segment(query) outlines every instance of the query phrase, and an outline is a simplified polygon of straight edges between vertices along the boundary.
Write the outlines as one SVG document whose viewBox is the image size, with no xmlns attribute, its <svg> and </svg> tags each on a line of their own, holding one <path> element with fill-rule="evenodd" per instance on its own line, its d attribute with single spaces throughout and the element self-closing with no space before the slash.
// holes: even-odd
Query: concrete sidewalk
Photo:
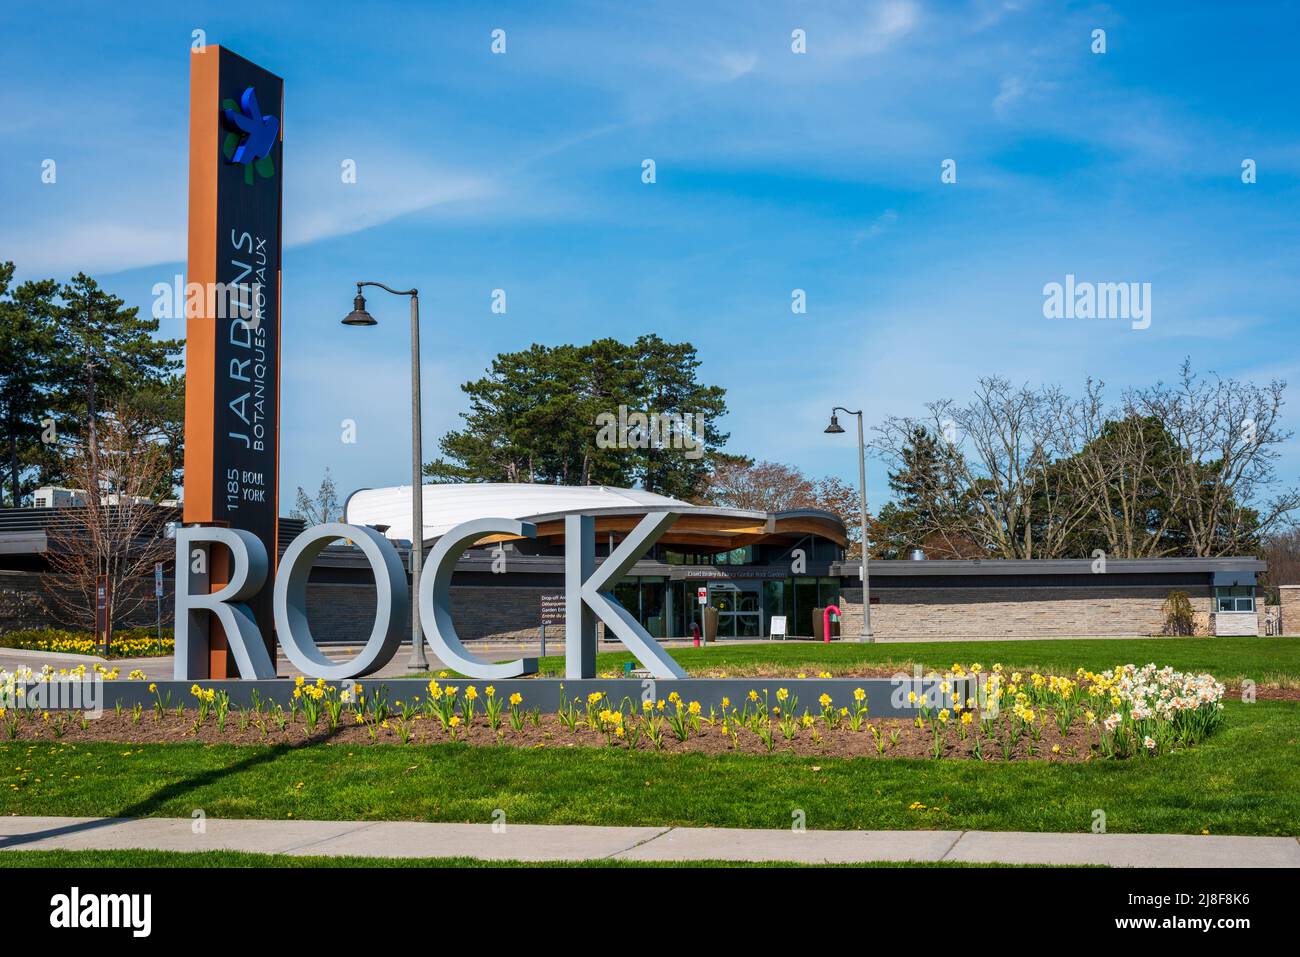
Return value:
<svg viewBox="0 0 1300 957">
<path fill-rule="evenodd" d="M 633 861 L 780 861 L 812 864 L 875 861 L 947 861 L 1020 864 L 1092 864 L 1139 867 L 1300 867 L 1300 840 L 1290 837 L 1261 837 L 952 831 L 809 831 L 668 827 L 625 827 L 509 825 L 496 832 L 490 824 L 236 820 L 205 820 L 200 834 L 191 819 L 141 818 L 0 817 L 0 850 L 147 849 L 177 851 L 227 850 L 308 856 L 451 857 L 530 861 L 613 859 Z"/>
</svg>

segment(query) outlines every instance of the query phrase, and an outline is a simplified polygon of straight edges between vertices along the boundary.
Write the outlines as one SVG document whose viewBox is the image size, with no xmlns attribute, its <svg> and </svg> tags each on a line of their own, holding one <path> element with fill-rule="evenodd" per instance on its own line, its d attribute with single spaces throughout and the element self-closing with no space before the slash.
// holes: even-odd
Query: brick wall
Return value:
<svg viewBox="0 0 1300 957">
<path fill-rule="evenodd" d="M 873 631 L 881 638 L 985 638 L 1159 635 L 1163 626 L 1162 605 L 1170 590 L 1165 587 L 1126 586 L 1111 588 L 958 588 L 904 589 L 872 588 L 880 603 L 872 606 Z M 453 586 L 452 615 L 462 640 L 499 639 L 537 640 L 541 596 L 555 588 L 487 586 Z M 317 639 L 360 641 L 368 636 L 375 608 L 374 585 L 310 584 L 308 620 Z M 861 588 L 841 590 L 842 636 L 856 636 L 861 623 Z M 1209 589 L 1191 590 L 1198 634 L 1207 634 L 1211 604 Z M 1284 631 L 1300 633 L 1300 586 L 1290 590 L 1289 618 L 1284 590 Z M 548 641 L 563 641 L 562 625 L 548 630 Z"/>
<path fill-rule="evenodd" d="M 1300 585 L 1283 585 L 1279 587 L 1281 615 L 1281 634 L 1286 635 L 1300 635 Z"/>
<path fill-rule="evenodd" d="M 872 624 L 876 635 L 885 639 L 1119 636 L 1159 634 L 1163 624 L 1161 606 L 1169 591 L 1163 587 L 1080 588 L 873 588 Z M 461 639 L 538 639 L 540 595 L 557 590 L 552 587 L 454 586 L 452 590 L 453 614 Z M 375 605 L 374 585 L 314 583 L 309 586 L 309 620 L 314 635 L 321 640 L 363 641 L 370 633 Z M 0 631 L 47 625 L 51 619 L 41 600 L 41 575 L 0 570 Z M 861 623 L 861 588 L 844 588 L 838 603 L 843 613 L 841 635 L 856 636 Z M 1281 587 L 1283 634 L 1300 634 L 1300 587 Z M 1199 634 L 1206 633 L 1211 603 L 1208 588 L 1191 591 Z M 171 624 L 171 582 L 163 604 L 164 624 Z M 563 626 L 548 629 L 548 641 L 563 642 Z M 146 607 L 146 624 L 152 624 L 152 603 Z"/>
<path fill-rule="evenodd" d="M 502 638 L 537 639 L 540 616 L 540 595 L 555 589 L 516 587 L 452 587 L 453 616 L 461 639 Z M 365 641 L 372 629 L 376 602 L 374 584 L 311 583 L 308 588 L 308 620 L 314 636 L 320 640 Z M 61 625 L 44 600 L 44 589 L 51 584 L 51 575 L 0 570 L 0 632 Z M 169 579 L 162 604 L 163 624 L 170 627 L 174 606 L 172 584 Z M 154 605 L 149 600 L 130 623 L 149 625 L 154 624 Z M 548 640 L 563 641 L 563 628 L 558 626 L 548 630 Z M 65 627 L 90 628 L 90 623 L 63 623 Z M 408 619 L 403 633 L 410 633 Z"/>
<path fill-rule="evenodd" d="M 47 626 L 51 620 L 40 591 L 40 577 L 26 572 L 10 571 L 0 571 L 0 632 Z"/>
<path fill-rule="evenodd" d="M 59 587 L 60 577 L 50 574 L 11 570 L 0 570 L 0 633 L 31 628 L 61 627 L 79 630 L 93 630 L 93 618 L 87 610 L 86 621 L 63 621 L 59 604 L 50 599 L 49 589 Z M 155 607 L 152 599 L 153 583 L 151 578 L 139 585 L 151 596 L 123 621 L 119 621 L 118 627 L 133 626 L 152 626 L 155 622 Z M 174 599 L 170 581 L 165 581 L 165 595 L 162 601 L 163 625 L 170 625 L 174 606 Z"/>
<path fill-rule="evenodd" d="M 541 594 L 555 589 L 493 586 L 452 586 L 452 615 L 459 637 L 466 641 L 488 638 L 538 640 L 539 632 Z M 376 593 L 374 585 L 314 583 L 308 586 L 308 620 L 314 637 L 320 640 L 363 641 L 370 635 L 376 604 Z M 563 642 L 563 626 L 548 628 L 548 641 Z M 404 631 L 409 634 L 409 618 Z"/>
<path fill-rule="evenodd" d="M 872 596 L 880 601 L 871 605 L 872 633 L 881 638 L 993 638 L 1103 636 L 1134 636 L 1160 634 L 1164 619 L 1161 606 L 1170 591 L 1166 587 L 960 588 L 872 588 Z M 862 588 L 846 588 L 841 591 L 842 636 L 858 635 L 862 618 Z M 1211 603 L 1208 587 L 1189 591 L 1197 618 L 1197 633 L 1206 632 Z"/>
</svg>

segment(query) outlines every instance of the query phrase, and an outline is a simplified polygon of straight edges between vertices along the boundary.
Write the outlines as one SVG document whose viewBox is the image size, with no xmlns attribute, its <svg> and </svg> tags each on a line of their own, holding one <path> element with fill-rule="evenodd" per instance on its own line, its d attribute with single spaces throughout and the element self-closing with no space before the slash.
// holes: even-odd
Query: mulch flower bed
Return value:
<svg viewBox="0 0 1300 957">
<path fill-rule="evenodd" d="M 110 742 L 127 744 L 186 743 L 249 745 L 341 745 L 402 744 L 399 717 L 379 724 L 374 737 L 366 726 L 340 723 L 333 731 L 322 720 L 313 732 L 302 717 L 280 729 L 270 715 L 228 714 L 222 731 L 211 714 L 198 728 L 193 709 L 177 716 L 173 709 L 159 718 L 150 710 L 134 720 L 130 712 L 108 712 L 81 725 L 79 717 L 29 715 L 18 722 L 17 741 Z M 914 721 L 899 719 L 867 720 L 856 733 L 846 727 L 827 728 L 819 718 L 812 727 L 799 727 L 787 741 L 775 721 L 772 725 L 772 753 L 811 756 L 869 758 L 934 758 L 934 736 L 929 727 L 917 728 Z M 629 749 L 628 741 L 593 730 L 583 722 L 570 731 L 556 714 L 526 718 L 520 731 L 505 722 L 495 732 L 481 715 L 471 727 L 458 727 L 454 734 L 425 715 L 414 716 L 409 722 L 407 744 L 465 743 L 470 745 L 539 748 L 591 747 Z M 661 750 L 667 753 L 770 753 L 764 740 L 745 726 L 723 735 L 722 723 L 705 721 L 683 741 L 669 733 L 663 736 Z M 1089 759 L 1089 733 L 1079 724 L 1063 735 L 1049 723 L 1036 743 L 1026 734 L 1011 748 L 1011 760 L 1081 761 Z M 974 758 L 975 731 L 968 729 L 964 740 L 956 726 L 948 726 L 941 734 L 941 758 Z M 982 743 L 983 760 L 1004 760 L 1002 749 L 986 738 Z M 643 734 L 636 744 L 638 751 L 659 751 Z"/>
<path fill-rule="evenodd" d="M 492 685 L 430 683 L 407 701 L 391 700 L 385 685 L 296 680 L 289 708 L 259 701 L 252 709 L 232 707 L 227 692 L 194 683 L 188 702 L 176 704 L 153 684 L 154 705 L 114 710 L 93 718 L 72 711 L 40 712 L 19 706 L 0 707 L 0 725 L 7 740 L 108 741 L 131 744 L 196 742 L 253 745 L 463 744 L 537 749 L 583 747 L 711 754 L 730 752 L 836 757 L 1081 761 L 1103 758 L 1155 757 L 1196 745 L 1222 725 L 1224 686 L 1210 675 L 1184 674 L 1167 667 L 1124 665 L 1098 674 L 1079 669 L 1074 676 L 1031 674 L 972 664 L 969 671 L 957 665 L 922 696 L 913 690 L 906 696 L 915 718 L 872 719 L 863 688 L 854 689 L 850 700 L 836 703 L 827 692 L 801 707 L 797 694 L 782 686 L 772 695 L 752 689 L 737 703 L 723 696 L 720 710 L 670 693 L 666 699 L 614 702 L 601 690 L 580 698 L 563 698 L 556 712 L 530 708 L 520 691 L 501 697 Z M 18 701 L 33 675 L 9 676 L 4 700 Z M 953 681 L 953 676 L 975 678 L 976 689 Z"/>
</svg>

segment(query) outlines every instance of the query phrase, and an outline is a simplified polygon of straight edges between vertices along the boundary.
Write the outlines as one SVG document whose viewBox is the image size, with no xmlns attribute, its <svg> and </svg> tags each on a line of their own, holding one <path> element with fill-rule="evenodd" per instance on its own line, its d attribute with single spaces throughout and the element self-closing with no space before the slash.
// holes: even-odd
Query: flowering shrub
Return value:
<svg viewBox="0 0 1300 957">
<path fill-rule="evenodd" d="M 991 738 L 996 733 L 1016 739 L 1027 732 L 1036 744 L 1049 713 L 1063 736 L 1080 717 L 1096 736 L 1095 746 L 1105 757 L 1121 757 L 1137 753 L 1162 754 L 1175 747 L 1189 747 L 1204 739 L 1222 724 L 1225 687 L 1211 675 L 1182 673 L 1151 663 L 1141 667 L 1129 664 L 1098 673 L 1079 668 L 1074 677 L 1013 673 L 1008 674 L 997 664 L 983 682 L 982 724 Z M 1010 708 L 1010 722 L 998 722 L 1001 711 Z M 973 665 L 970 673 L 980 675 L 980 665 Z M 953 666 L 956 674 L 967 674 L 960 666 Z"/>
<path fill-rule="evenodd" d="M 1084 672 L 1078 677 L 1089 684 L 1087 693 L 1106 700 L 1114 708 L 1103 721 L 1103 728 L 1109 725 L 1100 742 L 1103 752 L 1109 754 L 1132 753 L 1139 738 L 1144 752 L 1163 753 L 1175 746 L 1186 747 L 1199 742 L 1217 729 L 1223 721 L 1224 686 L 1209 674 L 1193 675 L 1174 671 L 1171 667 L 1158 668 L 1153 664 L 1138 668 L 1131 664 L 1099 674 Z"/>
<path fill-rule="evenodd" d="M 115 667 L 110 669 L 98 664 L 90 668 L 83 664 L 73 668 L 63 668 L 57 669 L 47 663 L 38 672 L 27 666 L 16 668 L 12 673 L 0 667 L 0 695 L 10 699 L 15 693 L 22 695 L 24 686 L 41 682 L 64 681 L 84 681 L 97 676 L 103 680 L 117 680 L 120 676 L 120 669 Z M 144 674 L 133 670 L 132 677 L 139 674 L 142 679 Z"/>
<path fill-rule="evenodd" d="M 53 629 L 29 629 L 9 632 L 0 636 L 0 647 L 68 654 L 101 655 L 102 647 L 93 633 Z M 171 654 L 174 650 L 174 639 L 169 630 L 163 633 L 160 653 L 158 636 L 148 628 L 133 628 L 114 632 L 110 645 L 109 658 L 157 656 Z"/>
</svg>

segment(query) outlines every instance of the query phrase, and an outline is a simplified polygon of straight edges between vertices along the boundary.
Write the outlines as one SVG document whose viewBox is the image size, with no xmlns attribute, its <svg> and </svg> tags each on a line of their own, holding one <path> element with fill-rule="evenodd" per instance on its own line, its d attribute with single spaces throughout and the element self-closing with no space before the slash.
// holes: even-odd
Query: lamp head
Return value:
<svg viewBox="0 0 1300 957">
<path fill-rule="evenodd" d="M 366 311 L 366 305 L 364 297 L 359 288 L 355 298 L 353 311 L 341 320 L 342 324 L 352 326 L 372 326 L 377 325 L 377 321 Z"/>
<path fill-rule="evenodd" d="M 830 423 L 823 432 L 829 434 L 842 434 L 845 430 L 839 425 L 837 415 L 832 412 Z"/>
</svg>

